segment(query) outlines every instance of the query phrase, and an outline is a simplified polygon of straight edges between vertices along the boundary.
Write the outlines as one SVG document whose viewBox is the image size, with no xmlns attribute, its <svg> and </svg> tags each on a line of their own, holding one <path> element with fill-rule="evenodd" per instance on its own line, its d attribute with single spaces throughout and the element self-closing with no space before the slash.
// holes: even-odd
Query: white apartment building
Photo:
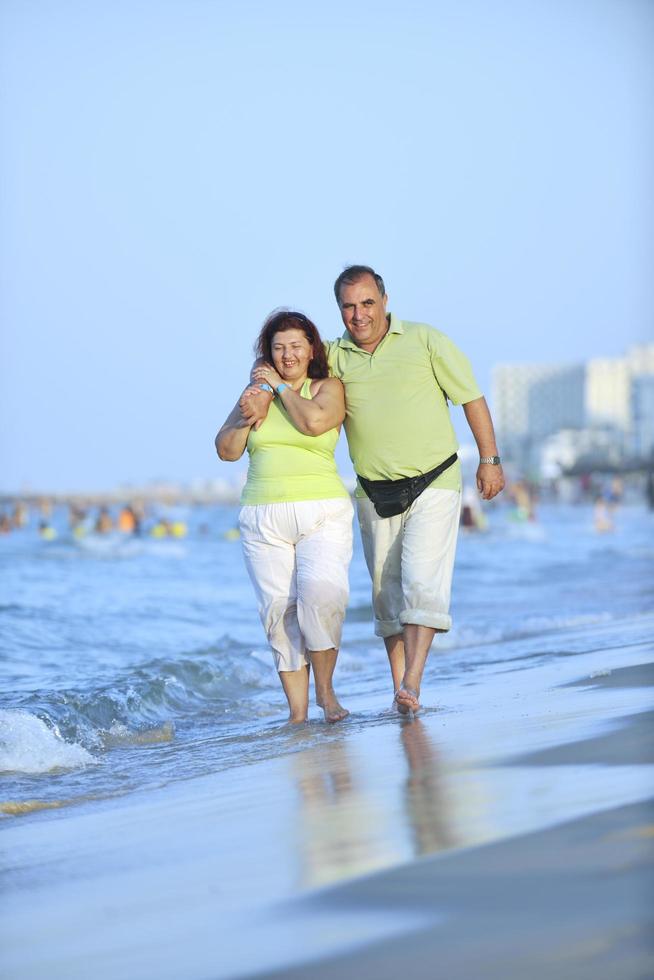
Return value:
<svg viewBox="0 0 654 980">
<path fill-rule="evenodd" d="M 494 367 L 492 373 L 492 391 L 494 423 L 502 440 L 526 437 L 529 432 L 529 393 L 533 385 L 542 380 L 550 378 L 559 370 L 559 366 L 542 364 L 499 364 Z"/>
<path fill-rule="evenodd" d="M 584 366 L 532 364 L 505 364 L 494 367 L 492 381 L 493 415 L 502 452 L 522 465 L 535 465 L 538 457 L 534 455 L 543 439 L 562 429 L 583 427 L 584 423 Z"/>
<path fill-rule="evenodd" d="M 588 453 L 591 447 L 597 454 L 609 438 L 611 459 L 627 456 L 648 457 L 652 451 L 653 441 L 652 394 L 654 374 L 654 344 L 633 347 L 621 358 L 594 358 L 585 365 L 501 364 L 493 369 L 493 412 L 502 453 L 524 468 L 539 470 L 542 451 L 545 440 L 549 440 L 548 461 L 560 450 L 567 466 L 576 442 L 579 456 Z M 564 441 L 551 440 L 552 436 L 566 430 Z"/>
<path fill-rule="evenodd" d="M 646 385 L 644 379 L 654 377 L 654 344 L 634 346 L 621 358 L 600 358 L 589 361 L 587 365 L 585 398 L 587 424 L 591 426 L 609 426 L 623 435 L 627 448 L 640 455 L 642 438 L 637 437 L 636 428 L 643 428 L 645 408 L 645 395 L 636 396 L 636 387 L 645 391 Z"/>
<path fill-rule="evenodd" d="M 640 374 L 633 379 L 631 396 L 633 436 L 633 446 L 635 455 L 640 458 L 650 459 L 654 458 L 654 371 L 650 374 Z"/>
<path fill-rule="evenodd" d="M 630 404 L 631 374 L 626 358 L 597 358 L 588 362 L 586 372 L 585 400 L 587 423 L 592 426 L 610 426 L 621 432 L 626 434 L 630 428 L 631 408 Z"/>
</svg>

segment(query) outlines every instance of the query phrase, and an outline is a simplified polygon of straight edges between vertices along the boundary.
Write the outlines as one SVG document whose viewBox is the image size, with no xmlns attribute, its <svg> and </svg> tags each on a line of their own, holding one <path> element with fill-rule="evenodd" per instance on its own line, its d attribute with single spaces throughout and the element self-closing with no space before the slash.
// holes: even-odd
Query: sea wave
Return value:
<svg viewBox="0 0 654 980">
<path fill-rule="evenodd" d="M 174 740 L 178 724 L 201 724 L 203 717 L 212 724 L 228 721 L 238 712 L 259 716 L 269 714 L 278 698 L 278 687 L 270 659 L 225 638 L 223 644 L 178 658 L 157 658 L 115 676 L 109 683 L 89 689 L 41 690 L 24 697 L 17 709 L 3 712 L 6 717 L 5 738 L 0 741 L 0 769 L 33 773 L 88 763 L 92 753 L 98 754 L 116 748 L 143 746 Z M 83 752 L 65 754 L 65 747 L 79 747 Z M 41 751 L 47 741 L 47 751 Z"/>
<path fill-rule="evenodd" d="M 98 535 L 94 533 L 72 541 L 76 550 L 84 556 L 103 559 L 127 559 L 143 555 L 148 555 L 156 557 L 177 558 L 184 558 L 187 554 L 187 548 L 179 542 L 171 541 L 160 541 L 144 538 L 129 538 L 122 534 Z"/>
<path fill-rule="evenodd" d="M 607 612 L 546 616 L 527 616 L 509 624 L 490 625 L 481 627 L 454 626 L 450 632 L 439 638 L 438 643 L 439 648 L 453 650 L 530 638 L 535 636 L 580 628 L 605 625 L 614 621 L 615 617 Z"/>
<path fill-rule="evenodd" d="M 68 770 L 82 768 L 88 765 L 93 765 L 96 761 L 89 751 L 80 744 L 66 741 L 55 727 L 51 727 L 42 719 L 28 712 L 20 710 L 0 710 L 0 772 L 18 772 L 32 774 L 48 773 L 57 770 Z"/>
</svg>

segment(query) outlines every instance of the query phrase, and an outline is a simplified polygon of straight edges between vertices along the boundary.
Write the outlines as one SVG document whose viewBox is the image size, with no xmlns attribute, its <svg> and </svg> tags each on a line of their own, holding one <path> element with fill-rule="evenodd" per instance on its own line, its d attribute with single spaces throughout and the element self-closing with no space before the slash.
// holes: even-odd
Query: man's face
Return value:
<svg viewBox="0 0 654 980">
<path fill-rule="evenodd" d="M 387 322 L 386 315 L 387 295 L 381 297 L 373 276 L 367 275 L 353 284 L 344 284 L 340 291 L 339 307 L 343 321 L 357 346 L 369 352 L 373 351 L 387 332 Z"/>
</svg>

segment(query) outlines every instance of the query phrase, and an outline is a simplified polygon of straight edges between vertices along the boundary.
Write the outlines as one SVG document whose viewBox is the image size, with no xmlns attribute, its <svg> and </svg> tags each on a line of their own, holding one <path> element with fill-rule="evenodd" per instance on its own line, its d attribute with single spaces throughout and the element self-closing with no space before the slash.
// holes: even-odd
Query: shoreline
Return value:
<svg viewBox="0 0 654 980">
<path fill-rule="evenodd" d="M 207 978 L 395 976 L 408 960 L 415 977 L 508 978 L 563 976 L 642 980 L 651 964 L 643 924 L 652 870 L 654 757 L 648 721 L 654 672 L 646 617 L 623 648 L 588 640 L 585 650 L 543 664 L 492 674 L 479 666 L 473 680 L 448 692 L 458 697 L 445 708 L 428 708 L 417 721 L 406 723 L 377 703 L 354 705 L 353 719 L 335 728 L 314 724 L 296 733 L 289 753 L 98 804 L 43 812 L 3 821 L 6 860 L 0 939 L 0 965 L 7 980 L 87 980 L 90 962 L 98 980 L 117 977 L 200 980 Z M 620 971 L 602 970 L 603 957 Z M 434 689 L 425 691 L 426 700 L 439 700 Z"/>
<path fill-rule="evenodd" d="M 416 922 L 401 938 L 380 939 L 330 956 L 256 974 L 257 980 L 300 980 L 310 972 L 313 980 L 348 980 L 368 976 L 392 980 L 405 968 L 418 980 L 442 976 L 452 980 L 523 980 L 553 980 L 556 976 L 586 980 L 644 980 L 654 974 L 654 783 L 650 778 L 648 796 L 638 802 L 602 809 L 531 832 L 516 834 L 482 845 L 436 854 L 326 889 L 309 900 L 314 919 L 356 914 L 406 915 L 406 909 L 414 910 Z M 624 716 L 608 732 L 508 759 L 504 764 L 519 766 L 647 766 L 654 771 L 654 710 Z M 589 681 L 597 689 L 654 685 L 654 663 L 621 667 Z M 287 914 L 303 914 L 297 902 L 288 904 Z"/>
<path fill-rule="evenodd" d="M 312 900 L 313 915 L 329 919 L 331 911 L 391 915 L 415 909 L 416 926 L 401 937 L 378 941 L 325 958 L 252 975 L 258 978 L 300 980 L 310 974 L 316 980 L 370 977 L 392 980 L 405 968 L 418 980 L 433 980 L 435 976 L 456 980 L 523 980 L 552 980 L 556 977 L 594 980 L 646 980 L 654 971 L 651 904 L 654 876 L 654 796 L 642 802 L 603 811 L 542 830 L 455 853 L 422 859 L 414 864 L 381 872 L 373 877 L 341 885 Z M 425 926 L 425 915 L 433 920 Z"/>
</svg>

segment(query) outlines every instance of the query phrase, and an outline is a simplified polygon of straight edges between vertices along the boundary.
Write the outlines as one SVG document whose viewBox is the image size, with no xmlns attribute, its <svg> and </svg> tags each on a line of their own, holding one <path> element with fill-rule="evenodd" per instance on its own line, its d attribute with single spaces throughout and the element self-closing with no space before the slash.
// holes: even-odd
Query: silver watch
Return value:
<svg viewBox="0 0 654 980">
<path fill-rule="evenodd" d="M 484 464 L 501 465 L 501 460 L 499 456 L 485 456 L 480 458 L 479 462 Z"/>
</svg>

